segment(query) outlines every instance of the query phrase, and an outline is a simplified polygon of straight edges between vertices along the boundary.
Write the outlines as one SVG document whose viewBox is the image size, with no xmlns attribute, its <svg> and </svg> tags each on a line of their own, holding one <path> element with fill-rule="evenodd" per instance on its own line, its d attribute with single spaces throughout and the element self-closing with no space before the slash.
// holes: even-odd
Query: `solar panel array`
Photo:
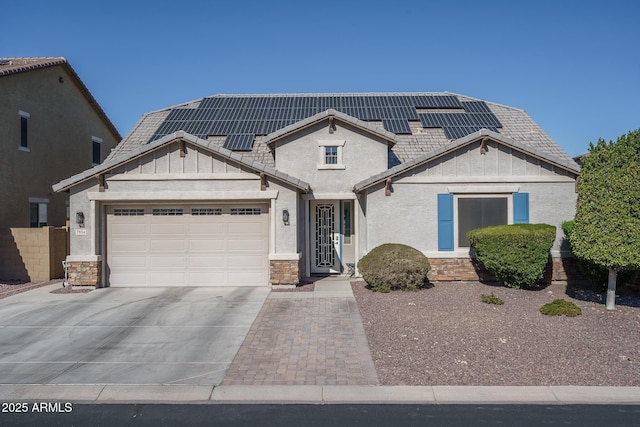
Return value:
<svg viewBox="0 0 640 427">
<path fill-rule="evenodd" d="M 224 148 L 234 151 L 252 151 L 253 146 L 254 142 L 255 134 L 231 134 L 226 137 L 223 147 Z"/>
<path fill-rule="evenodd" d="M 152 137 L 151 141 L 180 130 L 201 138 L 212 136 L 227 136 L 224 147 L 237 151 L 251 151 L 255 135 L 267 135 L 277 130 L 329 109 L 333 109 L 364 121 L 381 121 L 385 130 L 398 134 L 412 134 L 408 121 L 420 121 L 424 128 L 442 128 L 449 138 L 458 138 L 483 128 L 496 130 L 502 125 L 483 101 L 461 101 L 454 95 L 296 95 L 290 96 L 216 96 L 203 99 L 198 108 L 177 108 L 170 111 L 167 117 Z M 446 110 L 447 112 L 431 112 L 427 110 Z"/>
</svg>

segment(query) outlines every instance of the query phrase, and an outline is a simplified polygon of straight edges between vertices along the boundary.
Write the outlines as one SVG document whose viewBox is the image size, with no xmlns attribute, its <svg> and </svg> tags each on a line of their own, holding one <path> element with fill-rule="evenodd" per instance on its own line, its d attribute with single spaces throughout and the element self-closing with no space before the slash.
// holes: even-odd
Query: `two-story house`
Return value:
<svg viewBox="0 0 640 427">
<path fill-rule="evenodd" d="M 120 134 L 65 58 L 56 57 L 52 58 L 0 58 L 0 147 L 2 151 L 0 158 L 0 227 L 20 227 L 63 226 L 69 217 L 68 195 L 53 192 L 51 186 L 62 179 L 101 163 L 121 139 Z"/>
</svg>

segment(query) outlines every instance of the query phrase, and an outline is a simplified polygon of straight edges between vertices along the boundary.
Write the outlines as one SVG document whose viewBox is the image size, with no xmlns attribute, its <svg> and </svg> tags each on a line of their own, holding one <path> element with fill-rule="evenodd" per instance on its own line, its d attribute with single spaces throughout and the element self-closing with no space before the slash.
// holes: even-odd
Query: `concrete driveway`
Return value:
<svg viewBox="0 0 640 427">
<path fill-rule="evenodd" d="M 98 289 L 85 294 L 52 294 L 48 292 L 60 284 L 41 288 L 0 300 L 0 384 L 196 384 L 219 385 L 269 293 L 269 288 L 239 287 L 211 288 L 152 288 L 144 289 L 128 288 Z"/>
</svg>

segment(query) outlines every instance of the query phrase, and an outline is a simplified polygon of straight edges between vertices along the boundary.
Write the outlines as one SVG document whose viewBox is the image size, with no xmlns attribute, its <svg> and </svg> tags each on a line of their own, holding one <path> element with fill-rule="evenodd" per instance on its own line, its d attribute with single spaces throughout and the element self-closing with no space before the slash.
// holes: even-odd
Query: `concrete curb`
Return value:
<svg viewBox="0 0 640 427">
<path fill-rule="evenodd" d="M 12 402 L 25 401 L 66 401 L 80 403 L 189 403 L 212 404 L 232 403 L 251 404 L 345 404 L 349 403 L 368 404 L 631 404 L 640 405 L 640 387 L 533 386 L 390 386 L 338 386 L 328 385 L 276 386 L 148 385 L 34 385 L 6 384 L 0 386 L 0 401 Z"/>
</svg>

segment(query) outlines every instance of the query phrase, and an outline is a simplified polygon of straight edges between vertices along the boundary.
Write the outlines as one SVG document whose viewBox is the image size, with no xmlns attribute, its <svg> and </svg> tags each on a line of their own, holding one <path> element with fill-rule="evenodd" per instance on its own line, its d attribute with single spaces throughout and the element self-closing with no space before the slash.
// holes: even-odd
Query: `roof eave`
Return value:
<svg viewBox="0 0 640 427">
<path fill-rule="evenodd" d="M 110 162 L 106 162 L 95 167 L 75 175 L 52 186 L 54 192 L 60 192 L 67 191 L 71 188 L 94 177 L 105 173 L 146 154 L 164 145 L 172 143 L 176 141 L 184 141 L 201 147 L 242 165 L 276 179 L 287 183 L 307 194 L 310 190 L 310 184 L 296 178 L 283 173 L 273 168 L 251 160 L 245 160 L 242 156 L 221 147 L 210 146 L 206 141 L 196 137 L 183 131 L 179 131 L 142 146 L 138 149 L 131 152 L 125 157 L 117 158 Z"/>
<path fill-rule="evenodd" d="M 262 141 L 270 146 L 277 141 L 323 121 L 328 118 L 332 117 L 342 121 L 367 132 L 375 135 L 387 141 L 392 146 L 396 144 L 398 138 L 395 134 L 379 128 L 373 125 L 351 116 L 333 109 L 329 109 L 302 120 L 301 120 L 267 135 Z"/>
<path fill-rule="evenodd" d="M 506 145 L 512 148 L 578 175 L 580 174 L 580 169 L 568 163 L 533 148 L 524 145 L 501 134 L 487 129 L 483 129 L 456 140 L 450 144 L 426 154 L 396 166 L 362 181 L 353 186 L 353 191 L 357 193 L 361 192 L 389 178 L 392 178 L 440 157 L 444 156 L 466 145 L 483 138 L 489 138 L 495 141 Z"/>
</svg>

